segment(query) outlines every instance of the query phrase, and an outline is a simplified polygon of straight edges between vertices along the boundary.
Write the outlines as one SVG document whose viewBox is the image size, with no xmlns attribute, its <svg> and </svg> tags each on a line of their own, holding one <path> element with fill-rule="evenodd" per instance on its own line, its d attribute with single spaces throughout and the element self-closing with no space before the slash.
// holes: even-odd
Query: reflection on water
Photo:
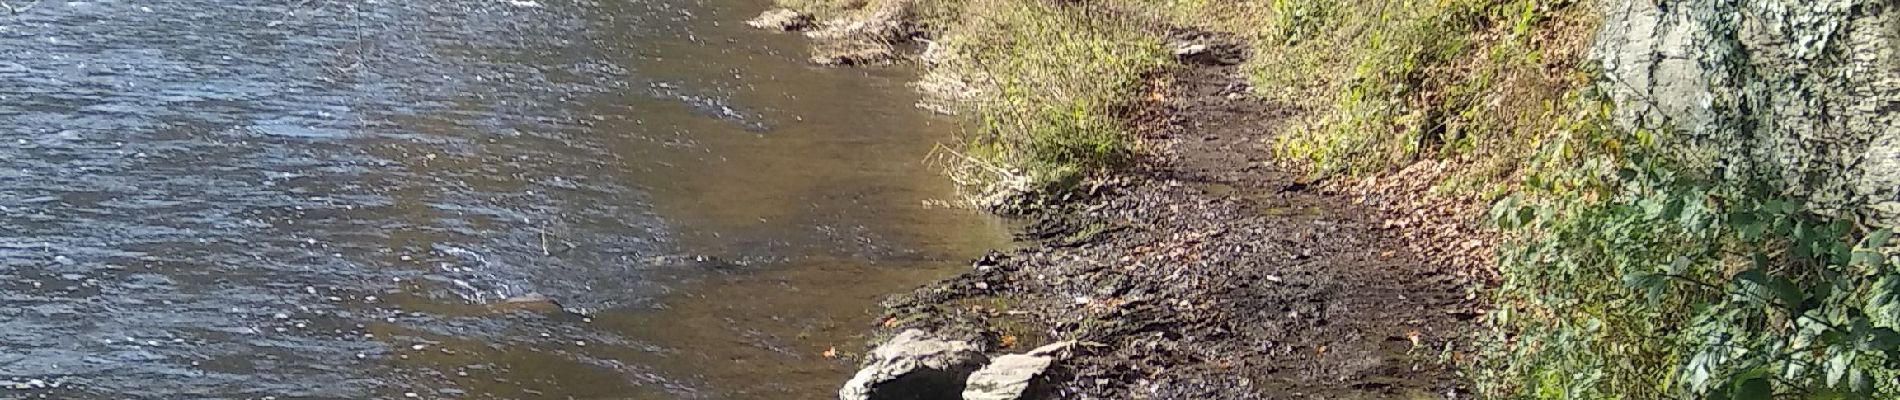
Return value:
<svg viewBox="0 0 1900 400">
<path fill-rule="evenodd" d="M 0 249 L 0 382 L 13 395 L 59 398 L 436 397 L 457 398 L 822 398 L 845 375 L 846 362 L 819 357 L 828 346 L 852 350 L 877 296 L 944 275 L 999 236 L 993 222 L 967 212 L 923 208 L 923 200 L 948 196 L 948 188 L 918 161 L 949 129 L 914 110 L 897 72 L 829 69 L 800 66 L 796 38 L 743 31 L 734 22 L 763 4 L 701 3 L 687 0 L 175 1 L 48 1 L 0 19 Z"/>
</svg>

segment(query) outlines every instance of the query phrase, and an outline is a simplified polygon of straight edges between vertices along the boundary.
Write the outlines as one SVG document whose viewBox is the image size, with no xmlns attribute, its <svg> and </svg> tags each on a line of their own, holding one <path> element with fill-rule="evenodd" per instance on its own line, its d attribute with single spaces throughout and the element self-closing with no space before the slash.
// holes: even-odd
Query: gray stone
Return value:
<svg viewBox="0 0 1900 400">
<path fill-rule="evenodd" d="M 986 362 L 982 345 L 976 342 L 944 339 L 921 330 L 911 329 L 902 332 L 877 347 L 869 354 L 863 367 L 839 391 L 840 400 L 956 399 L 969 375 Z"/>
<path fill-rule="evenodd" d="M 1811 211 L 1835 217 L 1856 218 L 1872 226 L 1893 227 L 1900 222 L 1900 20 L 1893 0 L 1604 0 L 1605 21 L 1591 54 L 1607 78 L 1602 88 L 1616 105 L 1615 121 L 1624 128 L 1667 130 L 1680 142 L 1667 144 L 1699 168 L 1720 172 L 1727 179 L 1765 178 L 1778 185 L 1783 195 L 1806 199 Z"/>
<path fill-rule="evenodd" d="M 993 362 L 970 375 L 962 395 L 963 400 L 1012 400 L 1037 398 L 1042 394 L 1040 376 L 1056 361 L 1065 355 L 1067 349 L 1075 343 L 1066 341 L 1043 346 L 1024 354 L 1007 355 L 996 358 Z"/>
</svg>

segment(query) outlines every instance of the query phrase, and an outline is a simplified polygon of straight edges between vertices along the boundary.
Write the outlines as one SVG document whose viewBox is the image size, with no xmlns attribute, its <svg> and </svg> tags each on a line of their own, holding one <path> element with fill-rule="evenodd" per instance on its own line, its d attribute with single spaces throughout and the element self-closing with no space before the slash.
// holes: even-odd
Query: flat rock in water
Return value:
<svg viewBox="0 0 1900 400">
<path fill-rule="evenodd" d="M 563 307 L 556 301 L 544 295 L 537 293 L 529 293 L 508 298 L 500 302 L 488 306 L 491 312 L 500 313 L 525 312 L 547 313 L 564 311 Z"/>
<path fill-rule="evenodd" d="M 839 390 L 839 400 L 916 400 L 955 399 L 962 390 L 968 376 L 985 362 L 981 343 L 944 339 L 920 330 L 905 330 L 876 348 L 869 355 L 863 368 Z"/>
<path fill-rule="evenodd" d="M 996 358 L 993 362 L 970 375 L 962 395 L 963 400 L 1012 400 L 1036 398 L 1039 391 L 1031 389 L 1039 384 L 1038 380 L 1063 351 L 1075 343 L 1066 341 L 1043 346 L 1024 354 L 1007 355 Z"/>
</svg>

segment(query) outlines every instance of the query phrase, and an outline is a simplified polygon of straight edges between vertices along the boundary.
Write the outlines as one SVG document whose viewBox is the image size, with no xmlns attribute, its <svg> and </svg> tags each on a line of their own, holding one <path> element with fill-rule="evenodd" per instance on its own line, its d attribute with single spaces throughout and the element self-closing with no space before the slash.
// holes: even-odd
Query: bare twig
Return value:
<svg viewBox="0 0 1900 400">
<path fill-rule="evenodd" d="M 23 6 L 15 6 L 3 0 L 0 0 L 0 8 L 5 8 L 9 14 L 16 15 L 27 11 L 40 3 L 40 0 L 35 0 Z"/>
</svg>

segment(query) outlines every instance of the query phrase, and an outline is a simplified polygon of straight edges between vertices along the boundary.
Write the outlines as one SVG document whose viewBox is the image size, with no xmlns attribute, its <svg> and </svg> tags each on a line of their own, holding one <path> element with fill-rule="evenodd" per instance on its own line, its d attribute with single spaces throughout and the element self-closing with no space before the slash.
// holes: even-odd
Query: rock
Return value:
<svg viewBox="0 0 1900 400">
<path fill-rule="evenodd" d="M 839 66 L 856 65 L 870 65 L 886 63 L 897 59 L 896 49 L 887 43 L 863 40 L 837 40 L 833 41 L 821 41 L 813 46 L 813 55 L 810 60 L 814 64 Z"/>
<path fill-rule="evenodd" d="M 826 21 L 824 28 L 806 33 L 809 38 L 820 40 L 866 40 L 890 43 L 901 42 L 916 32 L 913 24 L 915 0 L 880 0 L 868 4 L 863 8 Z"/>
<path fill-rule="evenodd" d="M 491 312 L 498 313 L 526 312 L 545 313 L 564 311 L 563 307 L 556 301 L 544 295 L 537 293 L 530 293 L 506 298 L 498 303 L 487 305 Z"/>
<path fill-rule="evenodd" d="M 985 362 L 981 344 L 975 342 L 944 339 L 918 329 L 910 329 L 902 332 L 879 346 L 870 353 L 863 368 L 839 390 L 839 400 L 932 399 L 954 399 L 962 390 L 968 376 Z"/>
<path fill-rule="evenodd" d="M 745 22 L 749 26 L 760 29 L 787 31 L 799 31 L 811 28 L 813 21 L 811 16 L 789 9 L 779 8 L 766 11 L 758 16 Z"/>
<path fill-rule="evenodd" d="M 1174 50 L 1174 54 L 1178 57 L 1189 57 L 1204 54 L 1208 52 L 1208 47 L 1204 44 L 1188 44 L 1190 45 L 1181 46 Z"/>
<path fill-rule="evenodd" d="M 1804 199 L 1809 211 L 1837 217 L 1852 217 L 1876 227 L 1900 226 L 1900 112 L 1900 60 L 1900 8 L 1886 0 L 1764 0 L 1737 2 L 1660 2 L 1656 0 L 1604 0 L 1604 22 L 1590 54 L 1606 76 L 1600 88 L 1615 102 L 1613 118 L 1622 128 L 1672 131 L 1698 153 L 1694 155 L 1725 179 L 1768 178 L 1785 195 Z"/>
<path fill-rule="evenodd" d="M 1240 63 L 1243 59 L 1241 55 L 1241 51 L 1237 46 L 1230 44 L 1181 43 L 1176 45 L 1172 53 L 1179 60 L 1183 62 L 1210 65 L 1232 65 Z"/>
<path fill-rule="evenodd" d="M 857 65 L 878 64 L 896 60 L 898 54 L 896 45 L 909 42 L 917 33 L 913 9 L 915 0 L 880 0 L 871 2 L 860 9 L 845 13 L 822 24 L 823 28 L 805 33 L 814 43 L 812 62 L 824 65 Z"/>
<path fill-rule="evenodd" d="M 1038 398 L 1044 393 L 1041 378 L 1044 372 L 1075 343 L 1071 341 L 1064 341 L 1040 347 L 1024 354 L 1007 355 L 996 358 L 992 363 L 971 374 L 967 381 L 961 397 L 965 400 L 1010 400 Z"/>
</svg>

